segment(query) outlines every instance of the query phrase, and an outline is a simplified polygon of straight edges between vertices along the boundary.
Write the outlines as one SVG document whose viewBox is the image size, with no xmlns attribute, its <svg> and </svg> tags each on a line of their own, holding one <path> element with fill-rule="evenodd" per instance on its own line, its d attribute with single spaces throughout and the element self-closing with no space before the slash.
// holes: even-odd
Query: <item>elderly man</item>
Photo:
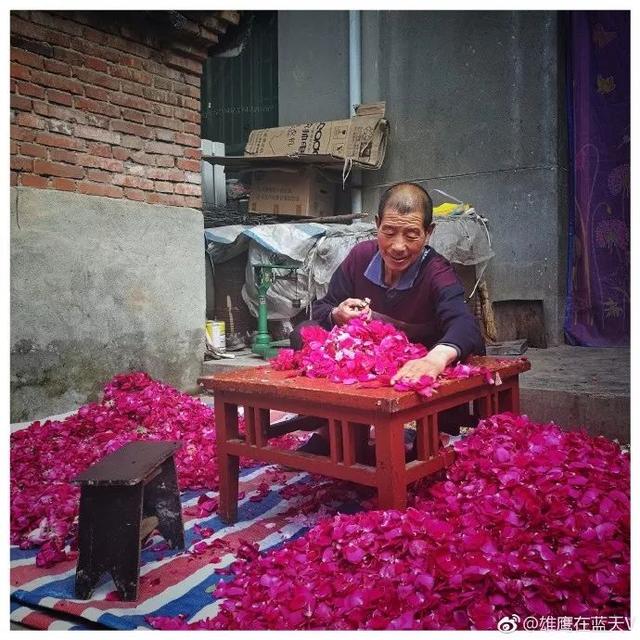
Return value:
<svg viewBox="0 0 640 640">
<path fill-rule="evenodd" d="M 432 221 L 432 201 L 426 190 L 414 183 L 403 182 L 393 185 L 385 191 L 381 198 L 376 219 L 377 238 L 357 244 L 332 276 L 326 296 L 313 304 L 312 313 L 313 321 L 328 329 L 335 325 L 341 325 L 365 313 L 370 317 L 391 323 L 405 332 L 411 341 L 424 344 L 430 351 L 425 357 L 407 362 L 392 379 L 392 383 L 401 378 L 417 379 L 424 375 L 437 376 L 450 364 L 473 353 L 483 354 L 485 350 L 478 323 L 464 302 L 464 290 L 450 263 L 427 244 L 435 226 Z M 323 429 L 301 448 L 306 451 L 326 454 L 328 446 Z M 323 426 L 321 422 L 304 419 L 290 427 L 311 429 Z M 301 348 L 300 328 L 310 323 L 302 323 L 291 333 L 292 348 Z"/>
</svg>

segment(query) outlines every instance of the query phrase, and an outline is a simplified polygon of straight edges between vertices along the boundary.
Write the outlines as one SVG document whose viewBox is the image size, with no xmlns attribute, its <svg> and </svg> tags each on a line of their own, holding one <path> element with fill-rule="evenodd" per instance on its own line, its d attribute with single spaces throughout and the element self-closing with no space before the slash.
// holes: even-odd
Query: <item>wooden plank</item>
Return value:
<svg viewBox="0 0 640 640">
<path fill-rule="evenodd" d="M 155 471 L 157 467 L 170 457 L 182 446 L 180 442 L 174 441 L 135 441 L 126 444 L 113 453 L 108 455 L 74 478 L 72 482 L 94 486 L 110 486 L 133 485 L 144 482 Z"/>
<path fill-rule="evenodd" d="M 331 461 L 335 464 L 337 464 L 343 461 L 342 426 L 342 422 L 338 420 L 332 419 L 329 422 L 329 430 L 330 452 Z"/>
</svg>

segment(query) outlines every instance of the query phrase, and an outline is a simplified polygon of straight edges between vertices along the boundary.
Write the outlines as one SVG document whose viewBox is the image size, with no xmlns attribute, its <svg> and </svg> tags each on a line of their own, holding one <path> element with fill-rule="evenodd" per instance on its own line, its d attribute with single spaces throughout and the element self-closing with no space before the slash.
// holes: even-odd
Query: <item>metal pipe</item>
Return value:
<svg viewBox="0 0 640 640">
<path fill-rule="evenodd" d="M 353 110 L 355 106 L 360 104 L 362 99 L 361 94 L 362 89 L 361 72 L 361 12 L 357 10 L 349 10 L 349 116 L 353 116 Z M 356 214 L 362 212 L 361 171 L 353 169 L 351 176 L 351 213 Z"/>
</svg>

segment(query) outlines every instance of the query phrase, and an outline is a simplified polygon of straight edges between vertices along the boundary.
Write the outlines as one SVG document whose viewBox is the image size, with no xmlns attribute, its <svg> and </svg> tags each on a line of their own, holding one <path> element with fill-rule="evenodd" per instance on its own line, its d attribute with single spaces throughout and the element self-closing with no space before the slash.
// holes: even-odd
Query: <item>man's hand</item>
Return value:
<svg viewBox="0 0 640 640">
<path fill-rule="evenodd" d="M 342 302 L 332 310 L 331 315 L 333 322 L 337 325 L 345 324 L 354 318 L 358 318 L 371 319 L 370 299 L 362 299 L 348 298 Z"/>
<path fill-rule="evenodd" d="M 436 345 L 425 357 L 407 362 L 393 377 L 390 381 L 392 385 L 399 380 L 403 378 L 410 380 L 417 380 L 421 377 L 426 375 L 435 378 L 451 363 L 457 359 L 458 355 L 457 351 L 452 347 L 445 345 Z"/>
</svg>

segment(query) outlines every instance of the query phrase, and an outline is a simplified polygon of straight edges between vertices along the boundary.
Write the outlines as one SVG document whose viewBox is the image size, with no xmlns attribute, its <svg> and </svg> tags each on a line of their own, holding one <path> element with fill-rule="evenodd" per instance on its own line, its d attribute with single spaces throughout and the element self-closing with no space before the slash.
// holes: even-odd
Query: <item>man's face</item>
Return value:
<svg viewBox="0 0 640 640">
<path fill-rule="evenodd" d="M 394 281 L 419 258 L 424 247 L 431 233 L 433 225 L 426 231 L 423 225 L 423 214 L 419 210 L 401 214 L 391 209 L 386 209 L 383 213 L 382 217 L 377 219 L 377 237 L 379 249 L 385 266 L 385 279 Z"/>
</svg>

